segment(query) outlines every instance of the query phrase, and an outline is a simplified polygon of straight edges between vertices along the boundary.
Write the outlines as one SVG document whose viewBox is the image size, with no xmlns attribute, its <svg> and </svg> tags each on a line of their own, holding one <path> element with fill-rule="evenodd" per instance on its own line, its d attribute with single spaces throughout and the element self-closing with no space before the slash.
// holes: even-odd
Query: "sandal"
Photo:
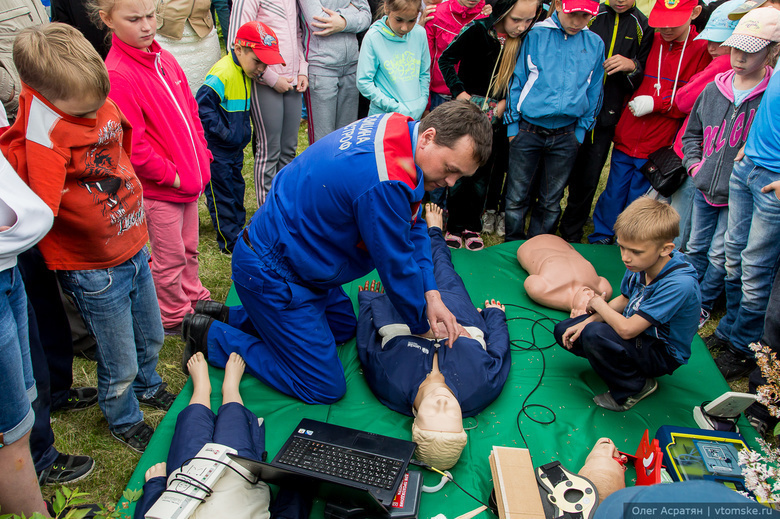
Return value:
<svg viewBox="0 0 780 519">
<path fill-rule="evenodd" d="M 465 246 L 468 250 L 472 251 L 476 251 L 484 249 L 484 243 L 481 237 L 478 233 L 471 231 L 464 231 L 461 236 L 465 241 Z"/>
<path fill-rule="evenodd" d="M 455 249 L 459 249 L 463 246 L 463 242 L 461 237 L 450 233 L 451 232 L 446 232 L 445 237 L 445 241 L 449 248 Z"/>
</svg>

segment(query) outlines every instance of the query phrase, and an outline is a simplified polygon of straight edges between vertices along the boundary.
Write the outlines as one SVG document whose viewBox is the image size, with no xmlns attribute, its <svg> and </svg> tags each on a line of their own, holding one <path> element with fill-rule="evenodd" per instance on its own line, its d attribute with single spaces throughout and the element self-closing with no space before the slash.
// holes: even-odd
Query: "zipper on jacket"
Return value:
<svg viewBox="0 0 780 519">
<path fill-rule="evenodd" d="M 155 59 L 155 68 L 159 75 L 166 89 L 178 111 L 180 116 L 183 120 L 188 131 L 195 158 L 198 167 L 199 189 L 200 191 L 203 187 L 200 163 L 198 156 L 197 148 L 195 145 L 190 122 L 187 119 L 170 87 L 165 79 L 165 75 L 161 60 L 161 54 L 157 52 Z M 180 182 L 182 181 L 180 176 Z"/>
<path fill-rule="evenodd" d="M 723 153 L 720 153 L 714 169 L 710 184 L 709 193 L 712 195 L 714 191 L 723 166 Z M 739 106 L 734 106 L 728 128 L 723 127 L 722 134 L 725 142 L 724 147 L 725 149 L 728 145 L 728 140 L 733 129 L 734 122 L 739 110 Z M 713 151 L 715 153 L 714 147 L 718 145 L 717 138 L 717 133 L 714 138 Z M 725 116 L 724 118 L 724 124 L 725 122 Z"/>
<path fill-rule="evenodd" d="M 609 50 L 607 56 L 608 60 L 613 54 L 616 41 L 619 23 L 619 13 L 616 13 L 615 21 L 614 24 L 612 37 Z M 608 75 L 605 73 L 603 77 L 603 82 L 605 85 Z"/>
</svg>

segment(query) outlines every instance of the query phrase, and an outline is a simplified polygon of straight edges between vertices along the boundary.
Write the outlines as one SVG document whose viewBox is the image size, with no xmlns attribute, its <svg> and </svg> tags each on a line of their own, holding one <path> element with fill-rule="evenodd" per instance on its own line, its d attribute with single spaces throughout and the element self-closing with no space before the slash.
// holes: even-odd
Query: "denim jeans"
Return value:
<svg viewBox="0 0 780 519">
<path fill-rule="evenodd" d="M 121 434 L 143 419 L 143 415 L 139 408 L 137 397 L 152 397 L 163 381 L 156 371 L 159 351 L 162 347 L 164 336 L 160 313 L 148 261 L 149 254 L 145 247 L 130 259 L 119 265 L 105 269 L 72 271 L 59 271 L 58 275 L 63 289 L 75 302 L 91 334 L 95 337 L 97 344 L 98 403 L 113 432 Z"/>
<path fill-rule="evenodd" d="M 28 314 L 27 301 L 21 276 L 16 266 L 0 272 L 0 395 L 0 449 L 5 444 L 11 444 L 23 437 L 33 427 L 34 415 L 31 405 L 37 396 L 30 355 L 28 329 Z"/>
<path fill-rule="evenodd" d="M 707 203 L 703 194 L 697 189 L 694 196 L 691 222 L 692 230 L 688 243 L 688 250 L 686 255 L 689 261 L 697 270 L 702 298 L 702 309 L 711 310 L 714 302 L 723 291 L 726 273 L 725 266 L 725 235 L 728 224 L 728 206 L 716 207 Z"/>
<path fill-rule="evenodd" d="M 555 226 L 561 212 L 560 203 L 574 163 L 579 145 L 574 132 L 574 124 L 551 135 L 543 135 L 539 127 L 522 120 L 519 124 L 519 132 L 510 144 L 507 183 L 506 210 L 506 241 L 517 240 L 554 232 Z M 533 202 L 533 209 L 527 235 L 524 231 L 526 214 Z"/>
<path fill-rule="evenodd" d="M 690 177 L 686 176 L 684 182 L 670 198 L 669 203 L 680 215 L 679 233 L 678 237 L 674 239 L 675 248 L 681 251 L 688 251 L 689 247 L 689 240 L 694 228 L 692 222 L 692 211 L 695 193 L 698 192 Z"/>
<path fill-rule="evenodd" d="M 735 164 L 729 184 L 729 207 L 728 228 L 725 242 L 727 311 L 715 332 L 719 338 L 730 340 L 733 345 L 747 355 L 752 355 L 747 345 L 760 339 L 762 335 L 765 314 L 775 273 L 780 255 L 780 200 L 775 192 L 762 193 L 761 188 L 780 178 L 780 173 L 770 171 L 753 163 L 747 156 Z"/>
</svg>

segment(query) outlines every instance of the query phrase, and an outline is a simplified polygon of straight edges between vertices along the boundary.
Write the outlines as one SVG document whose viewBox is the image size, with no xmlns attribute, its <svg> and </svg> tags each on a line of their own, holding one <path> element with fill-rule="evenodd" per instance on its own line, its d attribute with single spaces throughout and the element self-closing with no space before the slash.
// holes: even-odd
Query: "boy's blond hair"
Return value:
<svg viewBox="0 0 780 519">
<path fill-rule="evenodd" d="M 614 226 L 615 235 L 620 239 L 632 241 L 653 241 L 660 245 L 672 242 L 679 234 L 679 226 L 680 218 L 678 212 L 667 203 L 645 197 L 640 197 L 628 206 L 618 217 Z"/>
<path fill-rule="evenodd" d="M 78 97 L 85 97 L 91 94 L 97 97 L 105 98 L 111 88 L 107 69 L 101 57 L 90 43 L 77 29 L 62 23 L 52 23 L 43 26 L 29 27 L 21 31 L 14 42 L 13 49 L 13 59 L 21 80 L 50 101 L 66 100 Z"/>
</svg>

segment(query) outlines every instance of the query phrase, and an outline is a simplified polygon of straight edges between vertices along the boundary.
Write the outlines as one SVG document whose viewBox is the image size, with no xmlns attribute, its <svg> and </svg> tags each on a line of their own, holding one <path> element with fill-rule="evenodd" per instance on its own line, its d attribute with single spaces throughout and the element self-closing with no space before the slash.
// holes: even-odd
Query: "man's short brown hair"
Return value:
<svg viewBox="0 0 780 519">
<path fill-rule="evenodd" d="M 492 150 L 492 129 L 491 124 L 486 115 L 473 103 L 463 100 L 455 100 L 441 104 L 420 121 L 419 134 L 430 128 L 437 130 L 433 140 L 435 144 L 453 149 L 457 141 L 464 136 L 471 137 L 473 145 L 473 154 L 474 158 L 480 166 L 484 165 L 489 158 Z"/>
<path fill-rule="evenodd" d="M 105 64 L 95 49 L 77 29 L 62 23 L 51 23 L 41 26 L 29 27 L 21 31 L 14 42 L 13 49 L 13 59 L 21 80 L 50 101 L 64 100 L 92 95 L 104 98 L 109 94 L 110 82 Z"/>
<path fill-rule="evenodd" d="M 679 227 L 680 217 L 676 210 L 667 203 L 646 197 L 640 197 L 628 206 L 618 217 L 614 226 L 615 235 L 620 239 L 635 241 L 653 241 L 659 244 L 671 243 L 679 234 Z"/>
</svg>

